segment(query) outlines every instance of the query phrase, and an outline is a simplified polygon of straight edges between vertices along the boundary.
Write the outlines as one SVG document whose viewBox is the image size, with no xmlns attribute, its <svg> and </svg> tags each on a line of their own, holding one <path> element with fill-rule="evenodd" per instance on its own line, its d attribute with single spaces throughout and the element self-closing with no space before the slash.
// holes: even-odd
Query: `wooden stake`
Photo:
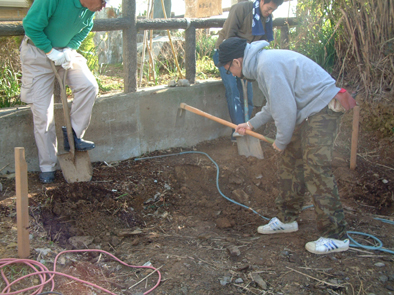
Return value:
<svg viewBox="0 0 394 295">
<path fill-rule="evenodd" d="M 16 188 L 16 195 L 17 199 L 16 201 L 17 223 L 17 234 L 18 254 L 19 258 L 28 258 L 30 254 L 29 227 L 28 200 L 28 193 L 27 170 L 27 164 L 25 160 L 25 149 L 22 147 L 15 147 L 14 152 L 15 152 Z"/>
<path fill-rule="evenodd" d="M 353 123 L 352 130 L 351 151 L 350 164 L 350 168 L 351 170 L 355 170 L 356 166 L 357 150 L 358 143 L 359 123 L 360 108 L 359 106 L 355 106 L 353 110 Z"/>
</svg>

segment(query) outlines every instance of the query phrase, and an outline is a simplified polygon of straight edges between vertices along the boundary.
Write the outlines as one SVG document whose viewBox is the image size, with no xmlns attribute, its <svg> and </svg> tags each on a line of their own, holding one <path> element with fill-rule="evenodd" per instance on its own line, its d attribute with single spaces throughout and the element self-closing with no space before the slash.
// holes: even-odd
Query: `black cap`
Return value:
<svg viewBox="0 0 394 295">
<path fill-rule="evenodd" d="M 247 42 L 247 40 L 240 38 L 236 37 L 232 37 L 230 38 L 225 40 L 219 47 L 219 62 L 217 66 L 220 67 L 225 65 L 235 59 L 242 57 L 244 57 L 244 53 Z"/>
</svg>

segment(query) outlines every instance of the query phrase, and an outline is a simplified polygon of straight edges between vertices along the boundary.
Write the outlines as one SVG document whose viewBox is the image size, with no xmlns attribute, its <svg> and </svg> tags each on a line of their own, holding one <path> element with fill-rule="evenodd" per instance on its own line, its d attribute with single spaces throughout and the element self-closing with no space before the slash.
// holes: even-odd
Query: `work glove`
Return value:
<svg viewBox="0 0 394 295">
<path fill-rule="evenodd" d="M 73 49 L 68 47 L 63 50 L 66 60 L 67 61 L 63 63 L 62 66 L 64 69 L 68 70 L 73 68 L 72 63 L 73 63 L 74 53 Z"/>
<path fill-rule="evenodd" d="M 355 107 L 357 103 L 356 102 L 356 101 L 346 90 L 342 88 L 337 94 L 333 100 L 328 105 L 330 109 L 336 112 L 345 112 Z"/>
<path fill-rule="evenodd" d="M 48 58 L 54 62 L 56 66 L 62 65 L 62 64 L 66 62 L 66 58 L 64 53 L 57 50 L 53 48 L 52 49 L 49 53 L 46 54 Z"/>
<path fill-rule="evenodd" d="M 344 108 L 347 111 L 354 108 L 357 104 L 355 99 L 344 89 L 342 88 L 338 93 L 335 98 L 340 101 L 341 104 Z"/>
</svg>

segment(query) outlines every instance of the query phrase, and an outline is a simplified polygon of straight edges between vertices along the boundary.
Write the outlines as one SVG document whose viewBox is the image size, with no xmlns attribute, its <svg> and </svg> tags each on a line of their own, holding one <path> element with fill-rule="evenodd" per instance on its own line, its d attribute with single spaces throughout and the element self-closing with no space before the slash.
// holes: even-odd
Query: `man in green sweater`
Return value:
<svg viewBox="0 0 394 295">
<path fill-rule="evenodd" d="M 74 94 L 70 114 L 74 137 L 76 150 L 89 150 L 95 147 L 94 143 L 82 139 L 89 125 L 93 106 L 98 92 L 98 87 L 95 77 L 90 71 L 86 63 L 86 59 L 76 51 L 93 27 L 93 18 L 96 11 L 100 11 L 106 4 L 106 0 L 71 0 L 67 1 L 47 0 L 35 0 L 23 21 L 23 25 L 26 35 L 22 42 L 20 55 L 22 67 L 22 77 L 21 100 L 30 105 L 33 116 L 35 140 L 38 148 L 39 164 L 41 172 L 39 178 L 42 183 L 50 183 L 54 181 L 55 175 L 55 168 L 57 161 L 57 141 L 55 129 L 53 90 L 55 77 L 51 64 L 53 61 L 61 77 L 67 72 L 66 82 Z M 66 151 L 70 149 L 66 133 L 63 126 L 64 140 L 64 147 Z"/>
</svg>

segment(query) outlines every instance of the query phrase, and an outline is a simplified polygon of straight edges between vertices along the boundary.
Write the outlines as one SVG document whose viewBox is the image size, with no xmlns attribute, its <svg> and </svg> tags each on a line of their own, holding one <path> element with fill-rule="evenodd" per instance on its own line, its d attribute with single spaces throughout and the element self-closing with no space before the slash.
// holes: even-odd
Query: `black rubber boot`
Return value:
<svg viewBox="0 0 394 295">
<path fill-rule="evenodd" d="M 70 149 L 70 147 L 67 134 L 67 130 L 65 126 L 62 126 L 63 135 L 64 141 L 64 149 L 65 151 L 69 151 Z"/>
<path fill-rule="evenodd" d="M 94 142 L 84 140 L 81 138 L 77 138 L 75 133 L 73 129 L 73 133 L 75 145 L 75 149 L 78 151 L 86 151 L 95 148 L 95 146 Z M 67 135 L 67 130 L 65 126 L 62 126 L 62 128 L 64 139 L 64 149 L 65 151 L 69 151 L 70 149 L 70 147 Z"/>
<path fill-rule="evenodd" d="M 39 174 L 39 178 L 41 182 L 42 183 L 46 184 L 47 183 L 52 183 L 54 181 L 55 177 L 55 171 L 52 171 L 48 172 L 42 172 Z"/>
</svg>

